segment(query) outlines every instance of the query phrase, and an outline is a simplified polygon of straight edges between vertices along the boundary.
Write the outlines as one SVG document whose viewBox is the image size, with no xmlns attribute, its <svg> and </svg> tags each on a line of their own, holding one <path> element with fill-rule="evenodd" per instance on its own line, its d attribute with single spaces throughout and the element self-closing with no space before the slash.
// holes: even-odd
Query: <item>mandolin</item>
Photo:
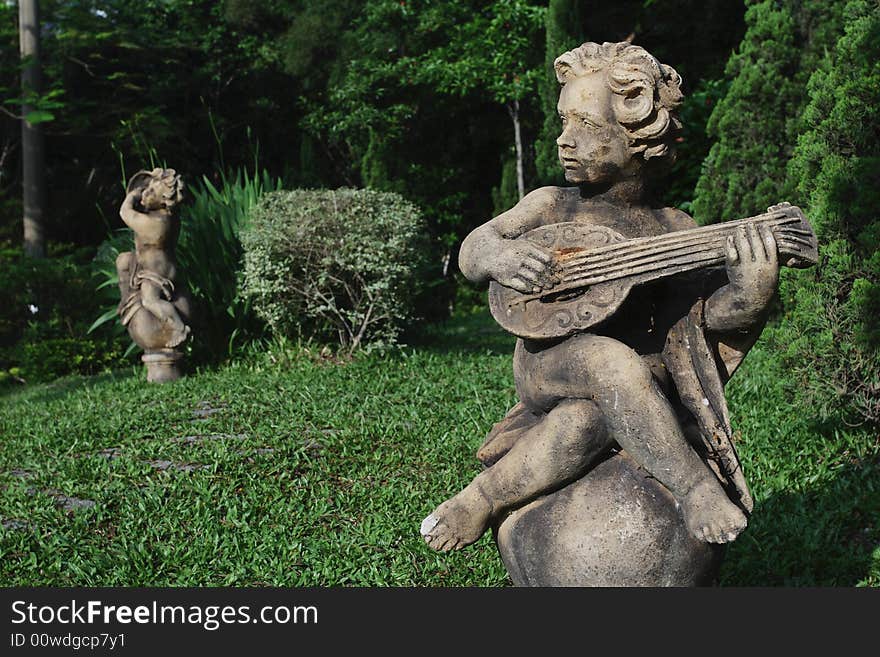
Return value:
<svg viewBox="0 0 880 657">
<path fill-rule="evenodd" d="M 655 280 L 701 269 L 723 267 L 726 261 L 726 239 L 740 226 L 750 224 L 769 226 L 773 233 L 782 265 L 804 269 L 818 262 L 817 240 L 811 226 L 799 207 L 784 202 L 757 216 L 654 236 L 628 239 L 608 227 L 574 222 L 566 222 L 537 227 L 517 238 L 529 240 L 553 253 L 552 277 L 555 283 L 552 287 L 533 294 L 525 294 L 492 281 L 489 288 L 490 309 L 495 320 L 506 330 L 522 338 L 537 339 L 559 338 L 593 327 L 609 317 L 619 308 L 633 287 Z"/>
</svg>

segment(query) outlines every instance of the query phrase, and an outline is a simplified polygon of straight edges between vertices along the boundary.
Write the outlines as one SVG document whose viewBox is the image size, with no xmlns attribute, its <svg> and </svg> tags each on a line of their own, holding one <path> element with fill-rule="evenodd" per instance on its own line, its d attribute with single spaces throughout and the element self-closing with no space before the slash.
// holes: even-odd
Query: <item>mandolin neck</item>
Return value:
<svg viewBox="0 0 880 657">
<path fill-rule="evenodd" d="M 816 241 L 811 229 L 802 218 L 783 211 L 775 211 L 752 217 L 650 237 L 636 238 L 612 244 L 561 254 L 557 258 L 560 283 L 548 292 L 552 294 L 621 279 L 630 279 L 634 285 L 699 269 L 723 265 L 726 259 L 726 239 L 742 226 L 769 226 L 774 234 L 779 253 L 790 258 L 784 263 L 793 266 L 804 266 L 800 263 L 814 263 L 816 258 Z"/>
</svg>

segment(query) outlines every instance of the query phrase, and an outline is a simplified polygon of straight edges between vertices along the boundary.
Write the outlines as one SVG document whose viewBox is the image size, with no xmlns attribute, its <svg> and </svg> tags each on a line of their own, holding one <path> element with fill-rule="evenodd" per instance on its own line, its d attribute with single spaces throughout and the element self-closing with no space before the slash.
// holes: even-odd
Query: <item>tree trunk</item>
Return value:
<svg viewBox="0 0 880 657">
<path fill-rule="evenodd" d="M 525 194 L 524 189 L 523 145 L 522 140 L 521 127 L 519 115 L 519 103 L 516 99 L 506 105 L 513 123 L 515 136 L 517 182 L 518 198 L 522 199 Z"/>
<path fill-rule="evenodd" d="M 24 252 L 31 257 L 45 257 L 45 231 L 47 198 L 42 130 L 39 125 L 32 125 L 25 119 L 35 108 L 26 100 L 41 89 L 41 78 L 38 0 L 19 0 L 20 51 L 23 62 L 22 77 L 22 95 L 25 99 L 22 108 L 23 214 L 24 236 Z"/>
</svg>

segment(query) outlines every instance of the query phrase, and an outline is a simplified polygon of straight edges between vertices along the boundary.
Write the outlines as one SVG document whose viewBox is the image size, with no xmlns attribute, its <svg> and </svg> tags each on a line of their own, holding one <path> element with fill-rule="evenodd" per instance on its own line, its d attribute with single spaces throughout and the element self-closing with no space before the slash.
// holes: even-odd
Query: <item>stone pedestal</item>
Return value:
<svg viewBox="0 0 880 657">
<path fill-rule="evenodd" d="M 674 499 L 666 489 L 637 465 L 629 456 L 621 451 L 602 462 L 582 478 L 509 514 L 495 529 L 495 536 L 501 556 L 514 583 L 519 586 L 697 586 L 714 584 L 725 548 L 697 540 L 687 529 Z"/>
<path fill-rule="evenodd" d="M 146 365 L 147 373 L 147 381 L 155 383 L 162 383 L 176 380 L 182 377 L 181 362 L 184 353 L 171 349 L 147 350 L 142 357 L 142 362 Z"/>
</svg>

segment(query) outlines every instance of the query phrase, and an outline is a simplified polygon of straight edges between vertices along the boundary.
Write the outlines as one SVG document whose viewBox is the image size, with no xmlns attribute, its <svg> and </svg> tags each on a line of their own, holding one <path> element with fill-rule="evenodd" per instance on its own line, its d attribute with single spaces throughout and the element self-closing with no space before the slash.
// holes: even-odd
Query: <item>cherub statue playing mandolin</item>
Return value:
<svg viewBox="0 0 880 657">
<path fill-rule="evenodd" d="M 459 268 L 472 281 L 490 285 L 490 310 L 502 326 L 518 336 L 513 367 L 519 402 L 490 433 L 477 455 L 487 467 L 463 490 L 436 508 L 422 523 L 421 532 L 430 547 L 445 551 L 467 546 L 493 526 L 503 557 L 516 584 L 702 584 L 719 554 L 715 546 L 733 541 L 744 529 L 753 505 L 734 446 L 722 388 L 760 334 L 777 287 L 779 263 L 802 267 L 816 263 L 816 240 L 800 209 L 783 203 L 756 217 L 699 228 L 682 210 L 652 206 L 648 185 L 674 157 L 673 146 L 681 128 L 675 112 L 682 100 L 679 75 L 640 47 L 626 43 L 586 43 L 556 59 L 555 70 L 562 87 L 557 108 L 563 125 L 556 144 L 568 187 L 543 187 L 528 194 L 513 208 L 474 230 L 461 245 Z M 694 554 L 707 564 L 699 574 Z"/>
</svg>

